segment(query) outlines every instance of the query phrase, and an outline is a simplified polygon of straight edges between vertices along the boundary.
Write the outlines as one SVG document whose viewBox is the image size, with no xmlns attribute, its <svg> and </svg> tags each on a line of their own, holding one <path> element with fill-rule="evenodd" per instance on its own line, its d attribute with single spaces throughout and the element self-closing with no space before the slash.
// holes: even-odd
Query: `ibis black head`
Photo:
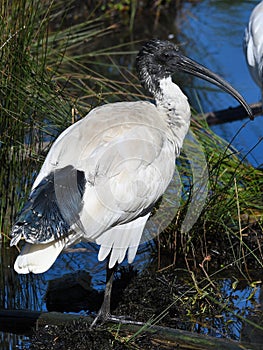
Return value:
<svg viewBox="0 0 263 350">
<path fill-rule="evenodd" d="M 191 59 L 183 55 L 179 50 L 178 46 L 168 41 L 164 41 L 157 39 L 153 39 L 145 43 L 145 44 L 137 55 L 136 64 L 138 75 L 142 85 L 150 92 L 154 95 L 159 92 L 159 81 L 170 76 L 177 71 L 182 71 L 208 81 L 216 85 L 234 97 L 245 109 L 249 115 L 250 119 L 254 119 L 251 109 L 240 94 L 228 83 L 218 75 Z"/>
<path fill-rule="evenodd" d="M 153 39 L 145 43 L 140 52 L 138 53 L 136 63 L 139 77 L 143 79 L 144 68 L 147 69 L 147 73 L 153 78 L 160 79 L 167 77 L 174 73 L 176 69 L 176 65 L 179 58 L 179 47 L 172 43 L 168 41 L 162 41 L 157 39 Z"/>
</svg>

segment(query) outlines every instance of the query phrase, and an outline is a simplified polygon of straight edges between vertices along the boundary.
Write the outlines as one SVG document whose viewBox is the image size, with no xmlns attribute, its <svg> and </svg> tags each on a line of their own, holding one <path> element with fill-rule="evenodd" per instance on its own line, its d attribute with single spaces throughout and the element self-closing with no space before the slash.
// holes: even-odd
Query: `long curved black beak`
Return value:
<svg viewBox="0 0 263 350">
<path fill-rule="evenodd" d="M 250 107 L 243 98 L 232 86 L 219 76 L 203 66 L 191 59 L 187 57 L 180 54 L 177 58 L 176 66 L 178 70 L 180 70 L 208 81 L 214 84 L 233 96 L 245 109 L 250 119 L 253 120 L 254 118 L 252 111 Z"/>
</svg>

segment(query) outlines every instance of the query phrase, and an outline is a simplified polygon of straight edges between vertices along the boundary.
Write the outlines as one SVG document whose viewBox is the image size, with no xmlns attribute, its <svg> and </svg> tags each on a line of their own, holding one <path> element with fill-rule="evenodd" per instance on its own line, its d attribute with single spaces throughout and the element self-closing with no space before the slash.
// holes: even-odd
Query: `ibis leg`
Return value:
<svg viewBox="0 0 263 350">
<path fill-rule="evenodd" d="M 106 321 L 110 316 L 111 293 L 114 276 L 114 274 L 117 269 L 118 264 L 114 264 L 116 265 L 112 268 L 109 268 L 107 263 L 106 280 L 106 286 L 104 294 L 104 299 L 101 307 L 96 317 L 92 323 L 91 328 L 95 326 L 98 321 L 102 323 Z"/>
</svg>

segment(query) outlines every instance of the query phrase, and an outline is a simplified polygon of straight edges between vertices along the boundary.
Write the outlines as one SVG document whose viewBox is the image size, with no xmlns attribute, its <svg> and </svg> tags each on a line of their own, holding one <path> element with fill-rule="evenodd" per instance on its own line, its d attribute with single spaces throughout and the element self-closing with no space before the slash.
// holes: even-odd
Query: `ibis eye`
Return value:
<svg viewBox="0 0 263 350">
<path fill-rule="evenodd" d="M 168 52 L 164 52 L 160 53 L 157 59 L 158 60 L 160 64 L 166 64 L 169 59 L 171 58 L 171 54 Z"/>
<path fill-rule="evenodd" d="M 166 52 L 162 55 L 166 58 L 169 58 L 170 54 L 169 56 L 169 53 Z"/>
</svg>

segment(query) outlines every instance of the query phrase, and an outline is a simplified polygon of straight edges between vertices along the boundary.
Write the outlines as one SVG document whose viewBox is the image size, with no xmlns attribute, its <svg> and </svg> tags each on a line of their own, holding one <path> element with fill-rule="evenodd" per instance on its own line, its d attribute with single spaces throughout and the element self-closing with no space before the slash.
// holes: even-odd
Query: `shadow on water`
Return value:
<svg viewBox="0 0 263 350">
<path fill-rule="evenodd" d="M 234 272 L 232 276 L 221 274 L 217 281 L 218 297 L 220 304 L 210 310 L 206 310 L 210 302 L 202 304 L 202 299 L 208 297 L 196 295 L 195 304 L 190 306 L 188 302 L 195 292 L 188 289 L 193 282 L 188 282 L 189 272 L 183 274 L 178 264 L 173 272 L 160 272 L 157 277 L 149 272 L 153 267 L 143 273 L 150 276 L 147 285 L 141 276 L 134 277 L 134 283 L 125 290 L 123 285 L 123 294 L 132 304 L 123 302 L 115 307 L 122 314 L 130 314 L 145 323 L 154 314 L 159 314 L 169 305 L 174 304 L 174 297 L 177 300 L 167 316 L 160 320 L 160 324 L 178 327 L 188 330 L 220 337 L 224 337 L 251 342 L 263 343 L 262 330 L 256 329 L 255 324 L 262 324 L 263 289 L 260 287 L 261 277 L 256 274 L 250 279 L 259 283 L 243 283 L 240 276 Z M 145 28 L 143 21 L 134 24 L 134 39 L 142 39 L 142 32 L 145 38 L 152 37 L 152 33 L 163 38 L 174 38 L 180 31 L 179 39 L 186 54 L 205 64 L 225 77 L 251 102 L 255 102 L 259 95 L 250 78 L 240 49 L 243 31 L 249 12 L 256 1 L 219 1 L 203 0 L 194 5 L 187 3 L 176 17 L 166 13 L 164 18 L 160 17 L 159 25 L 154 29 L 152 24 Z M 41 275 L 17 275 L 12 267 L 17 252 L 2 242 L 0 261 L 0 304 L 2 309 L 22 309 L 26 310 L 80 312 L 86 309 L 87 289 L 97 296 L 100 304 L 100 292 L 104 289 L 105 265 L 97 262 L 97 248 L 91 245 L 78 245 L 76 249 L 61 255 L 49 271 Z M 223 109 L 232 105 L 233 101 L 221 93 L 214 91 L 210 94 L 210 87 L 202 86 L 200 82 L 194 81 L 194 85 L 198 90 L 198 99 L 193 95 L 190 102 L 198 108 L 199 101 L 204 111 Z M 4 350 L 17 348 L 25 349 L 30 347 L 30 337 L 23 335 L 16 335 L 0 332 L 0 349 Z M 245 153 L 253 144 L 253 140 L 259 137 L 257 133 L 261 122 L 260 118 L 254 124 L 245 128 L 244 132 L 248 137 L 241 137 L 235 146 Z M 148 256 L 143 247 L 135 262 L 134 267 L 141 272 L 151 259 L 152 247 L 148 245 Z M 241 125 L 238 121 L 234 126 L 225 125 L 215 128 L 216 132 L 230 140 Z M 256 165 L 262 164 L 262 153 L 256 149 L 249 159 Z M 53 299 L 60 292 L 70 297 L 59 301 Z M 78 290 L 76 299 L 78 305 L 73 307 L 73 289 L 76 290 L 76 285 Z M 121 38 L 120 34 L 113 39 L 121 42 L 127 40 L 127 32 Z M 185 80 L 187 91 L 192 82 Z M 210 300 L 211 304 L 216 301 L 216 295 L 211 292 L 215 300 Z M 224 51 L 220 42 L 223 34 Z M 133 296 L 138 298 L 138 294 L 140 301 L 132 300 Z M 234 24 L 230 19 L 234 17 L 237 19 Z M 229 34 L 226 39 L 224 34 L 226 30 Z M 153 265 L 156 270 L 156 263 L 154 258 Z M 65 274 L 69 277 L 60 280 Z M 157 303 L 158 295 L 160 296 L 159 305 Z M 83 273 L 88 275 L 85 280 Z M 247 319 L 252 322 L 242 322 Z M 237 71 L 237 76 L 232 74 Z M 213 283 L 209 288 L 213 289 Z M 180 298 L 184 298 L 183 304 Z"/>
</svg>

